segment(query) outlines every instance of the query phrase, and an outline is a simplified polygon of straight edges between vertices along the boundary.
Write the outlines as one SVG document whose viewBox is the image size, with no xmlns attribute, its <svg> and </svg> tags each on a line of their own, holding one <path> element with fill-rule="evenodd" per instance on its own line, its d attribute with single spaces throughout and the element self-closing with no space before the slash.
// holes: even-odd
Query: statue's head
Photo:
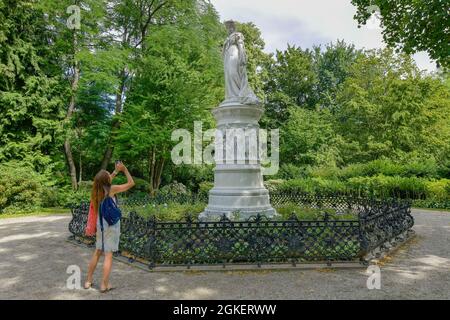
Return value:
<svg viewBox="0 0 450 320">
<path fill-rule="evenodd" d="M 225 25 L 227 29 L 229 34 L 233 34 L 232 33 L 236 32 L 236 28 L 235 21 L 231 20 L 225 22 Z"/>
</svg>

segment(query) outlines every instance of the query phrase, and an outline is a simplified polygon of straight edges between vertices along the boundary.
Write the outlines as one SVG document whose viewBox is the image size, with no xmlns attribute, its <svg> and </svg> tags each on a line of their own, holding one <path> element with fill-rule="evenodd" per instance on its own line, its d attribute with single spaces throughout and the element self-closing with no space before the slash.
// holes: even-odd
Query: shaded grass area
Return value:
<svg viewBox="0 0 450 320">
<path fill-rule="evenodd" d="M 0 214 L 0 219 L 11 218 L 15 218 L 31 216 L 47 216 L 52 215 L 69 214 L 71 213 L 70 209 L 66 208 L 42 208 L 40 209 L 36 209 L 36 211 L 34 211 L 23 213 L 8 213 Z"/>
</svg>

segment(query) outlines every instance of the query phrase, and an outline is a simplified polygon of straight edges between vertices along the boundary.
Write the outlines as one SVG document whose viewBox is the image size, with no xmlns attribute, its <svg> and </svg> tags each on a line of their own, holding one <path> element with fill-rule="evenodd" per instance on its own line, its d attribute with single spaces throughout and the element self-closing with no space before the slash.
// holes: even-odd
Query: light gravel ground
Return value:
<svg viewBox="0 0 450 320">
<path fill-rule="evenodd" d="M 366 286 L 368 275 L 363 268 L 289 270 L 276 271 L 172 272 L 150 272 L 116 261 L 113 268 L 111 283 L 118 288 L 107 294 L 101 294 L 96 289 L 86 290 L 70 290 L 66 288 L 67 270 L 68 265 L 80 265 L 84 277 L 92 250 L 66 242 L 69 233 L 67 227 L 71 216 L 26 217 L 22 218 L 0 219 L 0 299 L 450 299 L 450 213 L 433 211 L 412 210 L 416 221 L 414 229 L 418 235 L 385 260 L 381 267 L 381 290 L 368 290 Z M 101 267 L 94 276 L 98 283 L 101 276 Z"/>
</svg>

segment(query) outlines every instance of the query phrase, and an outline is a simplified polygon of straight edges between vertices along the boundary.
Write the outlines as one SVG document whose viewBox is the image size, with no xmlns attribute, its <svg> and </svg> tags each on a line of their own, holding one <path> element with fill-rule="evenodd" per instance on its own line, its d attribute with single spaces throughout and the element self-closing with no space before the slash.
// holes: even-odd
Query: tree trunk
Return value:
<svg viewBox="0 0 450 320">
<path fill-rule="evenodd" d="M 164 158 L 160 158 L 158 161 L 156 172 L 155 176 L 154 185 L 153 187 L 155 191 L 159 190 L 160 185 L 161 181 L 161 176 L 163 171 L 165 160 Z"/>
<path fill-rule="evenodd" d="M 73 190 L 77 190 L 78 186 L 77 180 L 76 169 L 75 164 L 73 160 L 73 156 L 71 151 L 71 147 L 69 139 L 65 139 L 67 140 L 64 143 L 64 148 L 66 156 L 67 161 L 69 166 L 69 170 L 71 179 L 72 188 Z"/>
<path fill-rule="evenodd" d="M 156 153 L 155 148 L 153 148 L 149 156 L 149 176 L 150 188 L 149 192 L 151 196 L 154 196 L 159 189 L 161 181 L 161 177 L 163 170 L 165 162 L 165 159 L 161 156 L 158 157 Z"/>
<path fill-rule="evenodd" d="M 103 157 L 101 164 L 101 169 L 106 170 L 108 165 L 111 161 L 114 149 L 113 144 L 112 146 L 115 130 L 120 129 L 120 125 L 117 119 L 113 119 L 110 136 L 109 134 L 107 145 Z M 121 72 L 121 81 L 118 92 L 116 94 L 115 115 L 122 113 L 123 107 L 123 95 L 125 94 L 127 75 L 127 70 L 125 67 Z"/>
<path fill-rule="evenodd" d="M 66 116 L 66 123 L 70 123 L 73 114 L 75 109 L 76 99 L 76 92 L 78 88 L 79 79 L 80 75 L 79 64 L 74 56 L 75 61 L 73 66 L 74 70 L 74 74 L 73 79 L 71 85 L 71 97 Z M 72 153 L 69 137 L 65 137 L 64 148 L 71 178 L 72 190 L 78 190 L 77 176 L 76 169 Z M 73 39 L 74 50 L 76 53 L 77 47 L 77 38 L 76 33 L 74 30 Z"/>
<path fill-rule="evenodd" d="M 109 137 L 107 147 L 104 153 L 101 165 L 101 169 L 104 170 L 106 170 L 108 166 L 108 165 L 111 161 L 112 156 L 114 148 L 113 147 L 111 144 L 111 137 Z"/>
<path fill-rule="evenodd" d="M 82 181 L 82 154 L 80 149 L 79 162 L 79 174 L 78 185 L 79 187 Z"/>
<path fill-rule="evenodd" d="M 155 159 L 155 149 L 153 148 L 150 154 L 149 159 L 149 173 L 150 191 L 149 189 L 150 196 L 154 196 L 155 195 L 154 182 L 153 184 L 154 179 L 154 175 Z"/>
</svg>

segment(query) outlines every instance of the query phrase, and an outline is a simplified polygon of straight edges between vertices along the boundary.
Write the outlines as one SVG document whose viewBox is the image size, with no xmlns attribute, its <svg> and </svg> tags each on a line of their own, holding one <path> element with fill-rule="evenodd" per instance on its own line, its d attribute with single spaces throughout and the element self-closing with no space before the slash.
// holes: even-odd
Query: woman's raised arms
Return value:
<svg viewBox="0 0 450 320">
<path fill-rule="evenodd" d="M 128 170 L 122 162 L 118 162 L 116 165 L 116 169 L 117 171 L 121 171 L 125 174 L 127 178 L 127 182 L 125 184 L 117 185 L 112 185 L 111 188 L 110 192 L 110 196 L 114 196 L 115 194 L 120 193 L 127 191 L 136 185 L 131 175 Z"/>
</svg>

